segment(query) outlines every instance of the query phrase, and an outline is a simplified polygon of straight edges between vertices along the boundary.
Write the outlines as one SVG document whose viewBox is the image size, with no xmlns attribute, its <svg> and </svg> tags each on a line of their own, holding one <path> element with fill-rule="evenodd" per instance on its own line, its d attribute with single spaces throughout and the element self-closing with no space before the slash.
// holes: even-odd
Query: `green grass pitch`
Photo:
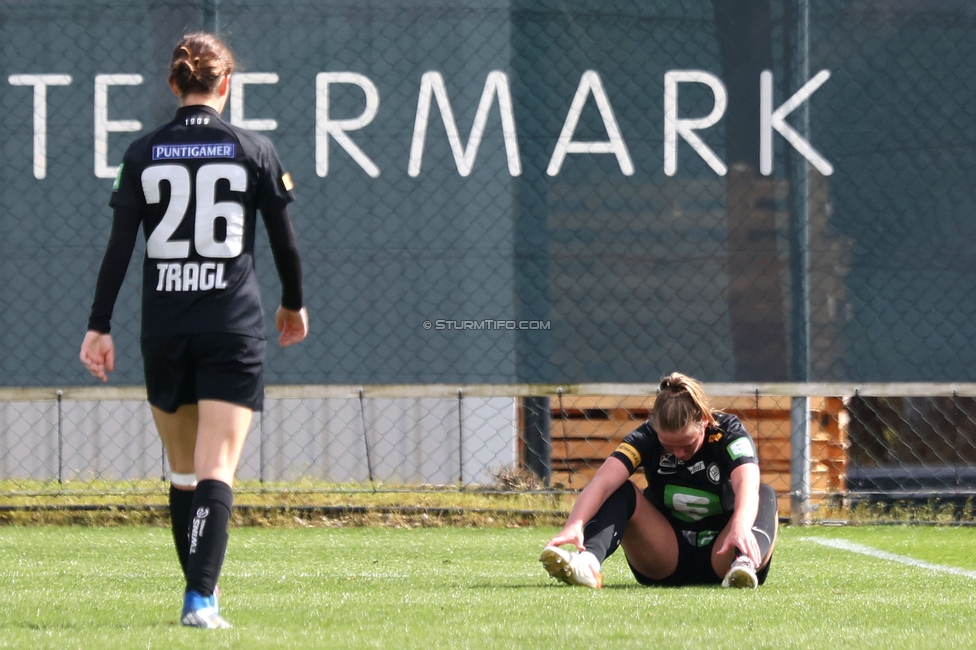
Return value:
<svg viewBox="0 0 976 650">
<path fill-rule="evenodd" d="M 693 587 L 671 589 L 638 587 L 619 552 L 605 564 L 605 589 L 598 591 L 566 587 L 548 578 L 536 559 L 552 528 L 234 528 L 221 582 L 222 610 L 234 629 L 210 631 L 183 628 L 177 624 L 182 587 L 168 529 L 153 527 L 7 527 L 0 528 L 0 648 L 289 648 L 642 648 L 976 648 L 976 529 L 932 527 L 783 527 L 768 584 L 751 592 Z M 880 557 L 824 545 L 823 540 L 864 546 L 891 555 Z"/>
</svg>

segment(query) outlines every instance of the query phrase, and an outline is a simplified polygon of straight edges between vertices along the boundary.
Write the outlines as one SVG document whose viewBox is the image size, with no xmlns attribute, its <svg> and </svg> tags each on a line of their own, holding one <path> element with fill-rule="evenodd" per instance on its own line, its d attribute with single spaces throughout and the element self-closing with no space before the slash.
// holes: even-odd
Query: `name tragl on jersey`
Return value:
<svg viewBox="0 0 976 650">
<path fill-rule="evenodd" d="M 179 107 L 173 120 L 133 141 L 126 150 L 110 203 L 120 224 L 140 224 L 147 238 L 142 277 L 143 338 L 220 331 L 262 338 L 267 336 L 259 284 L 254 266 L 256 218 L 261 213 L 272 244 L 293 241 L 286 207 L 294 198 L 274 146 L 268 137 L 224 122 L 212 106 L 192 105 Z"/>
<path fill-rule="evenodd" d="M 184 164 L 164 162 L 147 166 L 140 177 L 147 204 L 161 203 L 163 183 L 170 185 L 169 201 L 162 219 L 147 240 L 147 256 L 152 259 L 186 259 L 190 254 L 191 241 L 179 239 L 175 233 L 185 219 L 195 189 L 195 203 L 192 244 L 197 253 L 203 257 L 220 259 L 237 257 L 243 250 L 244 212 L 239 203 L 231 201 L 216 201 L 217 183 L 226 182 L 231 191 L 244 192 L 247 188 L 247 171 L 241 164 L 225 162 L 204 163 L 198 166 L 192 180 L 192 170 Z M 156 292 L 181 292 L 218 290 L 227 288 L 224 261 L 156 262 L 157 277 Z M 152 148 L 152 161 L 193 161 L 233 159 L 238 151 L 234 142 L 199 143 L 156 144 Z"/>
</svg>

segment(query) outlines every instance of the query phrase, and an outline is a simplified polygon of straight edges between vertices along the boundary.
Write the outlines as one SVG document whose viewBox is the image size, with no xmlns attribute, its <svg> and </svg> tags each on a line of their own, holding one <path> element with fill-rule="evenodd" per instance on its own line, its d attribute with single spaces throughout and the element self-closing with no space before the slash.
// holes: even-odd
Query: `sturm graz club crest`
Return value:
<svg viewBox="0 0 976 650">
<path fill-rule="evenodd" d="M 707 471 L 707 475 L 710 481 L 715 484 L 718 484 L 720 480 L 720 470 L 717 464 L 713 463 L 709 465 Z"/>
</svg>

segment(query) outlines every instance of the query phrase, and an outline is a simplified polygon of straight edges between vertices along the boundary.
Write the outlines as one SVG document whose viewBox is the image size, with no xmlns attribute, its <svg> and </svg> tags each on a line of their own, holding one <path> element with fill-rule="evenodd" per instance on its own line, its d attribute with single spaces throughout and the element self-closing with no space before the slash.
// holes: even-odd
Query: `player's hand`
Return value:
<svg viewBox="0 0 976 650">
<path fill-rule="evenodd" d="M 559 533 L 547 542 L 546 546 L 560 546 L 564 544 L 572 544 L 580 551 L 584 551 L 583 540 L 584 540 L 583 531 L 583 522 L 576 522 L 574 523 L 567 523 Z"/>
<path fill-rule="evenodd" d="M 279 333 L 280 331 L 279 342 L 282 348 L 300 342 L 306 338 L 309 328 L 309 322 L 307 310 L 304 307 L 298 311 L 288 310 L 283 307 L 279 307 L 276 313 L 276 328 Z"/>
<path fill-rule="evenodd" d="M 720 548 L 716 552 L 720 555 L 733 551 L 737 548 L 751 560 L 756 568 L 761 566 L 762 559 L 760 556 L 758 543 L 755 536 L 750 526 L 744 525 L 738 525 L 735 520 L 732 520 L 729 532 Z"/>
<path fill-rule="evenodd" d="M 108 381 L 108 373 L 114 371 L 114 343 L 110 334 L 90 330 L 85 333 L 79 356 L 81 361 L 92 375 L 104 382 Z"/>
</svg>

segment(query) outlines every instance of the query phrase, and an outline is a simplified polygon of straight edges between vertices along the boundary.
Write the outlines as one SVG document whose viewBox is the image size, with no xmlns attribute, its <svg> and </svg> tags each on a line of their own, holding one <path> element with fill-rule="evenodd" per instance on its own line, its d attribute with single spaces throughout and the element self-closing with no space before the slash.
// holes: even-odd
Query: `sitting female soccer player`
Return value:
<svg viewBox="0 0 976 650">
<path fill-rule="evenodd" d="M 675 372 L 662 380 L 651 418 L 626 437 L 580 494 L 563 529 L 549 541 L 539 558 L 550 575 L 570 585 L 602 588 L 601 563 L 622 544 L 630 568 L 639 583 L 647 585 L 720 584 L 724 587 L 755 588 L 766 580 L 777 532 L 776 495 L 770 486 L 761 483 L 755 445 L 737 417 L 710 409 L 701 384 L 687 376 Z M 628 479 L 639 466 L 644 468 L 648 485 L 643 493 Z M 559 546 L 572 543 L 579 551 L 566 551 Z"/>
</svg>

